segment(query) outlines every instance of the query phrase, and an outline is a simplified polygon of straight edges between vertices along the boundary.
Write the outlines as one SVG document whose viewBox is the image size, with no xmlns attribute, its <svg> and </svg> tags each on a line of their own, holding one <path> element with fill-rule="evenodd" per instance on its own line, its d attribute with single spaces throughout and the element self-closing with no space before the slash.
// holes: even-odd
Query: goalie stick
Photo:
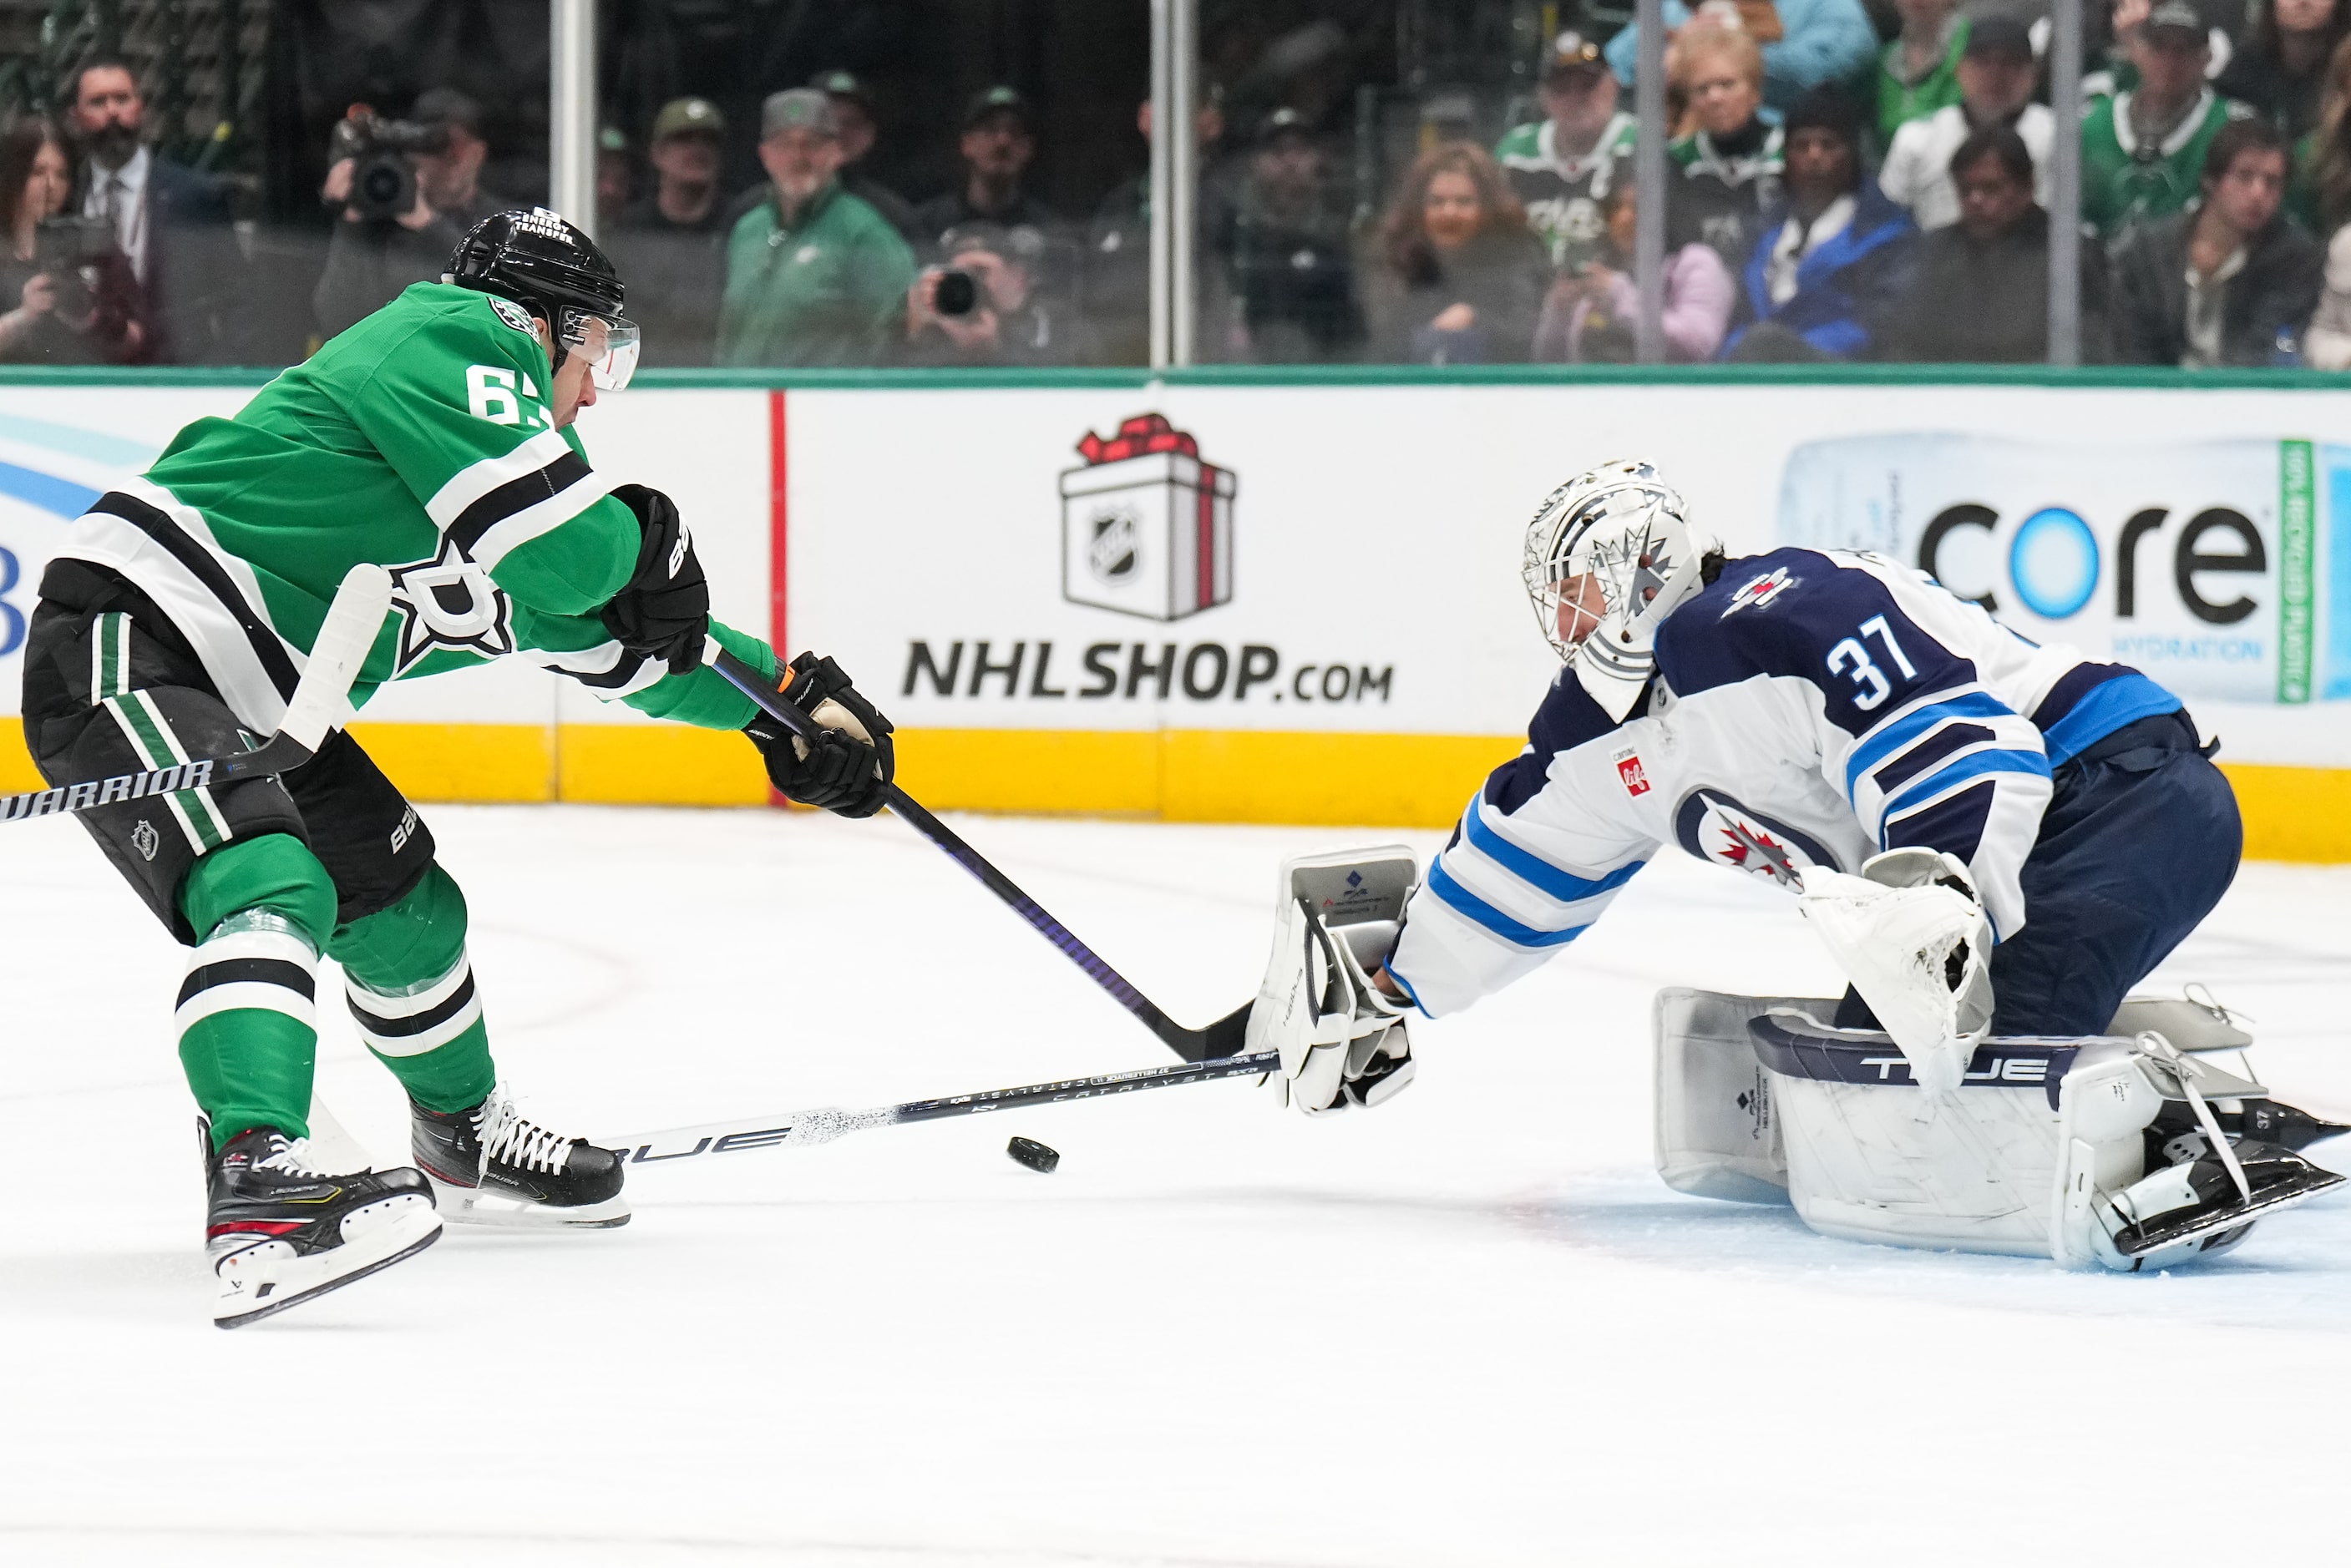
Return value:
<svg viewBox="0 0 2351 1568">
<path fill-rule="evenodd" d="M 629 1165 L 682 1160 L 755 1148 L 810 1146 L 873 1128 L 1015 1108 L 1086 1099 L 1280 1071 L 1280 1052 L 1270 1051 L 1202 1062 L 1029 1085 L 862 1109 L 820 1108 L 761 1118 L 748 1118 L 590 1140 L 611 1150 Z"/>
<path fill-rule="evenodd" d="M 1061 950 L 1188 1064 L 1231 1057 L 1242 1049 L 1252 1001 L 1199 1030 L 1183 1027 L 1141 992 L 1005 875 L 928 811 L 893 784 L 886 787 L 883 798 L 890 809 L 919 830 Z M 769 686 L 756 669 L 719 648 L 713 640 L 709 665 L 768 714 L 802 739 L 815 739 L 821 728 Z"/>
<path fill-rule="evenodd" d="M 291 771 L 310 760 L 329 732 L 388 611 L 392 589 L 390 575 L 380 566 L 361 562 L 348 572 L 331 601 L 277 732 L 257 749 L 233 756 L 192 760 L 176 765 L 0 797 L 0 822 L 22 821 Z"/>
</svg>

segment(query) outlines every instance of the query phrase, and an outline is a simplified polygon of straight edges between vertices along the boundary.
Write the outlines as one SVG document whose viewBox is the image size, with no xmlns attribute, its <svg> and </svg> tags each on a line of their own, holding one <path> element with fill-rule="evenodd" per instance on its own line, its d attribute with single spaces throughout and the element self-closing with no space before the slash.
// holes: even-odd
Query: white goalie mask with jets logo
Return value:
<svg viewBox="0 0 2351 1568">
<path fill-rule="evenodd" d="M 1683 499 L 1644 461 L 1618 461 L 1599 465 L 1568 482 L 1547 497 L 1527 529 L 1522 566 L 1523 580 L 1547 641 L 1574 668 L 1580 683 L 1613 719 L 1626 717 L 1655 670 L 1655 630 L 1675 608 L 1703 587 L 1702 563 L 1719 543 L 1688 526 Z"/>
</svg>

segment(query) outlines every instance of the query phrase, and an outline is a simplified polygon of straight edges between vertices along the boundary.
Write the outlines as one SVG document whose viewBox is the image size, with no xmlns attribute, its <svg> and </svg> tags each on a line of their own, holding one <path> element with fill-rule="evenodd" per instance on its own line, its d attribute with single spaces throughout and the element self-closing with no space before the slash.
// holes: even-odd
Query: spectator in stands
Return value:
<svg viewBox="0 0 2351 1568">
<path fill-rule="evenodd" d="M 89 60 L 74 75 L 68 129 L 82 149 L 79 211 L 112 223 L 136 287 L 135 311 L 140 331 L 134 356 L 142 361 L 195 363 L 233 361 L 241 334 L 238 261 L 225 188 L 214 178 L 165 161 L 142 141 L 144 99 L 128 65 L 116 57 L 103 57 Z"/>
<path fill-rule="evenodd" d="M 0 258 L 0 362 L 28 364 L 78 364 L 123 362 L 136 357 L 142 337 L 135 314 L 137 289 L 127 261 L 101 220 L 73 220 L 45 231 L 51 243 L 45 246 L 43 223 L 61 212 L 71 190 L 70 156 L 57 129 L 45 118 L 28 115 L 0 136 L 0 236 L 7 247 Z M 59 254 L 61 239 L 82 259 Z"/>
<path fill-rule="evenodd" d="M 604 235 L 602 243 L 626 283 L 626 310 L 642 330 L 642 362 L 649 367 L 687 367 L 710 364 L 723 281 L 722 240 L 728 228 L 718 189 L 726 123 L 720 109 L 705 99 L 688 97 L 666 103 L 654 118 L 648 157 L 655 176 L 655 189 L 628 207 Z"/>
<path fill-rule="evenodd" d="M 2034 201 L 2034 156 L 2015 127 L 1996 121 L 1970 131 L 1949 159 L 1949 178 L 1956 192 L 1956 219 L 1922 237 L 1907 293 L 1889 318 L 1881 358 L 1934 363 L 2037 362 L 2047 359 L 2050 214 Z M 2105 266 L 2098 246 L 2081 245 L 2079 358 L 2091 364 L 2109 358 Z"/>
<path fill-rule="evenodd" d="M 872 205 L 913 244 L 922 236 L 914 207 L 901 193 L 873 179 L 869 171 L 861 166 L 878 140 L 879 122 L 871 93 L 861 79 L 846 69 L 820 72 L 809 85 L 831 98 L 841 130 L 842 165 L 839 177 L 844 190 Z"/>
<path fill-rule="evenodd" d="M 1600 256 L 1554 279 L 1536 330 L 1531 357 L 1540 362 L 1628 363 L 1635 359 L 1638 296 L 1632 275 L 1637 210 L 1635 187 L 1629 180 L 1611 188 L 1606 198 L 1604 250 Z M 1662 326 L 1668 358 L 1684 363 L 1712 360 L 1724 338 L 1737 292 L 1731 276 L 1712 247 L 1694 241 L 1666 255 Z"/>
<path fill-rule="evenodd" d="M 2351 16 L 2346 16 L 2346 0 L 2269 0 L 2262 6 L 2251 37 L 2239 47 L 2212 84 L 2217 92 L 2244 104 L 2276 125 L 2291 144 L 2310 132 L 2318 123 L 2329 62 L 2335 48 L 2351 31 Z"/>
<path fill-rule="evenodd" d="M 2330 236 L 2351 219 L 2351 39 L 2345 40 L 2331 57 L 2318 126 L 2297 146 L 2294 176 L 2289 186 L 2288 211 L 2318 236 Z"/>
<path fill-rule="evenodd" d="M 1907 213 L 1886 199 L 1861 166 L 1859 119 L 1847 98 L 1825 89 L 1799 104 L 1786 118 L 1786 201 L 1768 216 L 1741 276 L 1742 295 L 1737 326 L 1726 341 L 1726 358 L 1743 360 L 1783 361 L 1867 358 L 1876 346 L 1887 318 L 1907 287 L 1917 233 Z"/>
<path fill-rule="evenodd" d="M 1764 60 L 1756 41 L 1743 30 L 1692 26 L 1676 41 L 1673 66 L 1677 83 L 1687 99 L 1697 130 L 1670 143 L 1667 155 L 1679 178 L 1669 177 L 1668 245 L 1676 250 L 1692 242 L 1708 243 L 1734 273 L 1747 262 L 1765 213 L 1779 201 L 1783 156 L 1783 130 L 1775 119 L 1766 121 L 1762 103 Z"/>
<path fill-rule="evenodd" d="M 1004 227 L 1027 226 L 1045 234 L 1053 232 L 1057 217 L 1028 191 L 1023 181 L 1036 153 L 1029 103 L 1017 88 L 998 85 L 976 95 L 967 106 L 959 149 L 966 172 L 960 185 L 918 206 L 914 218 L 920 244 L 931 244 L 953 229 L 976 222 L 992 223 Z"/>
<path fill-rule="evenodd" d="M 1143 365 L 1151 361 L 1149 337 L 1151 184 L 1147 162 L 1142 172 L 1114 187 L 1097 207 L 1088 235 L 1079 279 L 1089 363 L 1107 365 Z M 1196 191 L 1196 278 L 1201 284 L 1197 317 L 1203 323 L 1223 323 L 1231 318 L 1232 306 L 1224 296 L 1217 257 L 1229 253 L 1233 207 L 1217 179 L 1204 175 Z M 1209 152 L 1222 139 L 1225 122 L 1221 106 L 1213 96 L 1201 100 L 1195 112 L 1195 145 L 1198 167 L 1208 168 Z M 1146 98 L 1137 109 L 1136 127 L 1146 144 L 1153 137 L 1152 106 Z M 1219 345 L 1204 330 L 1198 347 L 1212 353 Z"/>
<path fill-rule="evenodd" d="M 773 94 L 763 104 L 759 156 L 771 182 L 770 197 L 739 219 L 728 234 L 716 359 L 722 366 L 868 365 L 891 358 L 915 264 L 907 244 L 872 206 L 841 188 L 836 175 L 841 161 L 838 122 L 830 98 L 815 89 L 799 88 Z"/>
<path fill-rule="evenodd" d="M 1761 45 L 1763 100 L 1775 109 L 1784 109 L 1823 85 L 1841 85 L 1865 75 L 1878 48 L 1878 37 L 1860 0 L 1742 0 L 1734 5 L 1742 29 Z M 1633 87 L 1637 53 L 1637 27 L 1627 25 L 1611 39 L 1604 52 L 1622 86 Z M 1679 0 L 1663 0 L 1663 16 L 1669 32 L 1678 32 L 1693 20 L 1691 10 Z"/>
<path fill-rule="evenodd" d="M 2351 226 L 2336 227 L 2326 245 L 2323 287 L 2318 306 L 2303 339 L 2301 359 L 2308 368 L 2331 371 L 2351 369 Z"/>
<path fill-rule="evenodd" d="M 926 268 L 914 279 L 907 296 L 907 361 L 918 365 L 950 367 L 1068 365 L 1077 358 L 1072 322 L 1048 304 L 1038 286 L 1045 247 L 1043 237 L 1029 228 L 1008 230 L 983 222 L 950 231 L 938 245 L 945 265 Z M 967 308 L 952 312 L 942 307 L 941 286 L 957 275 L 968 279 L 973 296 Z"/>
<path fill-rule="evenodd" d="M 607 125 L 599 130 L 597 140 L 595 208 L 599 232 L 618 222 L 633 199 L 635 185 L 635 168 L 626 134 L 617 127 Z"/>
<path fill-rule="evenodd" d="M 1970 20 L 1958 15 L 1957 0 L 1893 0 L 1902 23 L 1900 34 L 1883 48 L 1876 75 L 1876 128 L 1879 146 L 1890 144 L 1902 126 L 1959 103 L 1962 98 L 1958 68 L 1970 36 Z"/>
<path fill-rule="evenodd" d="M 1541 87 L 1544 120 L 1513 129 L 1494 151 L 1534 233 L 1550 247 L 1555 267 L 1575 267 L 1598 253 L 1605 238 L 1602 205 L 1618 177 L 1630 180 L 1636 121 L 1619 108 L 1619 86 L 1597 47 L 1576 30 L 1559 33 L 1546 56 Z"/>
<path fill-rule="evenodd" d="M 1382 362 L 1450 365 L 1526 361 L 1552 271 L 1548 251 L 1533 234 L 1491 156 L 1473 142 L 1442 142 L 1421 154 L 1408 169 L 1377 234 L 1377 265 L 1368 289 L 1372 354 Z"/>
<path fill-rule="evenodd" d="M 2135 229 L 2114 252 L 2116 354 L 2122 362 L 2199 369 L 2291 362 L 2319 301 L 2326 253 L 2281 213 L 2287 166 L 2285 140 L 2267 119 L 2234 120 L 2214 134 L 2204 159 L 2200 204 Z"/>
<path fill-rule="evenodd" d="M 1347 213 L 1335 200 L 1323 151 L 1297 111 L 1284 108 L 1268 117 L 1222 244 L 1232 310 L 1230 348 L 1233 358 L 1258 363 L 1324 363 L 1353 358 L 1360 348 L 1364 327 L 1356 297 Z"/>
<path fill-rule="evenodd" d="M 2081 214 L 2084 223 L 2110 243 L 2130 225 L 2176 213 L 2194 198 L 2207 151 L 2224 124 L 2245 111 L 2215 94 L 2204 80 L 2210 50 L 2207 28 L 2191 0 L 2158 0 L 2130 39 L 2126 52 L 2138 75 L 2137 87 L 2093 100 L 2082 122 Z"/>
<path fill-rule="evenodd" d="M 392 218 L 369 217 L 354 202 L 352 159 L 340 159 L 330 167 L 321 192 L 326 204 L 340 212 L 329 242 L 327 264 L 312 298 L 320 330 L 330 337 L 389 302 L 413 282 L 437 280 L 459 241 L 476 222 L 512 204 L 481 187 L 478 176 L 490 150 L 482 134 L 483 113 L 475 100 L 454 89 L 436 87 L 418 96 L 410 118 L 441 132 L 440 150 L 409 154 L 415 171 L 415 200 L 408 211 Z"/>
<path fill-rule="evenodd" d="M 1938 230 L 1959 220 L 1960 203 L 1951 157 L 1974 132 L 1997 125 L 2013 128 L 2032 157 L 2032 199 L 2045 202 L 2048 195 L 2048 158 L 2055 120 L 2049 108 L 2030 101 L 2035 86 L 2036 67 L 2027 27 L 2015 17 L 1993 15 L 1977 21 L 1970 30 L 1959 69 L 1961 100 L 1900 127 L 1878 176 L 1886 196 L 1909 210 L 1921 230 Z"/>
</svg>

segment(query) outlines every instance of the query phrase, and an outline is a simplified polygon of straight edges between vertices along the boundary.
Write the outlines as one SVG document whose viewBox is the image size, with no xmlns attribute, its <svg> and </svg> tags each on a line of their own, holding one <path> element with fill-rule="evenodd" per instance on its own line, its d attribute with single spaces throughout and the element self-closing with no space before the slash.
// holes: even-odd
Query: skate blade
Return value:
<svg viewBox="0 0 2351 1568">
<path fill-rule="evenodd" d="M 2116 1251 L 2124 1257 L 2136 1260 L 2214 1232 L 2233 1229 L 2296 1205 L 2321 1193 L 2345 1184 L 2346 1178 L 2314 1168 L 2306 1174 L 2276 1185 L 2227 1209 L 2166 1224 L 2160 1217 L 2144 1226 L 2125 1227 L 2114 1239 Z"/>
<path fill-rule="evenodd" d="M 534 1203 L 474 1189 L 450 1185 L 426 1172 L 441 1218 L 448 1223 L 517 1230 L 614 1229 L 628 1224 L 632 1215 L 624 1196 L 618 1195 L 599 1204 L 568 1207 Z"/>
<path fill-rule="evenodd" d="M 221 1287 L 213 1309 L 216 1328 L 238 1329 L 336 1290 L 415 1255 L 439 1239 L 443 1225 L 434 1210 L 409 1200 L 402 1202 L 388 1221 L 329 1251 L 304 1256 L 276 1256 L 289 1250 L 279 1244 L 265 1244 L 225 1262 L 219 1272 Z"/>
</svg>

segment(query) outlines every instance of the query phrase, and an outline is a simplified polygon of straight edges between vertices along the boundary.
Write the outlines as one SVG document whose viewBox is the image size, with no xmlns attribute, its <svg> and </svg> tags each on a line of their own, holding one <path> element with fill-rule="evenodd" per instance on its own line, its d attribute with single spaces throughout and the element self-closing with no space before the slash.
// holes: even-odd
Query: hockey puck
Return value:
<svg viewBox="0 0 2351 1568">
<path fill-rule="evenodd" d="M 1057 1168 L 1061 1157 L 1059 1151 L 1038 1141 L 1015 1136 L 1007 1144 L 1007 1153 L 1014 1160 L 1023 1166 L 1041 1173 L 1050 1173 Z"/>
</svg>

